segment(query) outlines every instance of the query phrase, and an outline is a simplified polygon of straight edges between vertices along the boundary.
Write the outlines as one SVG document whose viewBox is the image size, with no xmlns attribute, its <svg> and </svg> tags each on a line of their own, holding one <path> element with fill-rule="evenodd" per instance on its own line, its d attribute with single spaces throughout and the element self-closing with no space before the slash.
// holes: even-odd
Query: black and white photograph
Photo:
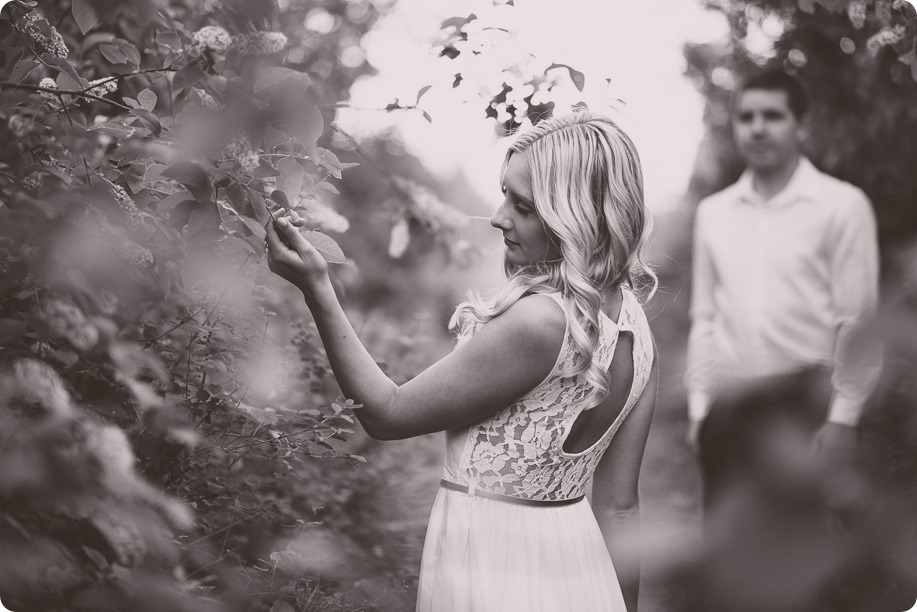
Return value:
<svg viewBox="0 0 917 612">
<path fill-rule="evenodd" d="M 905 0 L 0 0 L 0 609 L 15 612 L 917 612 L 917 1 Z"/>
</svg>

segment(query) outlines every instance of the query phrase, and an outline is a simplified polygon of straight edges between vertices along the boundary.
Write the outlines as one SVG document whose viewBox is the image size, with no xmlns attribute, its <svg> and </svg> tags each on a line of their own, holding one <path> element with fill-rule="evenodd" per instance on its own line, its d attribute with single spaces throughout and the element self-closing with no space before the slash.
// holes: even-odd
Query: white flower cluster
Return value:
<svg viewBox="0 0 917 612">
<path fill-rule="evenodd" d="M 209 93 L 202 89 L 198 88 L 193 88 L 189 95 L 189 102 L 198 106 L 204 109 L 216 109 L 220 106 L 213 97 Z"/>
<path fill-rule="evenodd" d="M 138 227 L 142 222 L 142 216 L 140 211 L 136 204 L 123 188 L 113 183 L 109 183 L 109 189 L 123 212 L 128 216 L 131 227 Z"/>
<path fill-rule="evenodd" d="M 150 250 L 131 241 L 125 239 L 115 243 L 115 249 L 120 257 L 130 264 L 135 266 L 146 267 L 153 265 L 155 262 L 155 258 Z"/>
<path fill-rule="evenodd" d="M 902 9 L 909 4 L 909 0 L 894 0 L 892 7 L 895 10 L 900 10 Z"/>
<path fill-rule="evenodd" d="M 34 130 L 34 124 L 32 120 L 24 115 L 16 114 L 9 118 L 7 122 L 8 127 L 17 140 L 25 140 Z"/>
<path fill-rule="evenodd" d="M 77 349 L 86 351 L 94 347 L 98 341 L 98 329 L 88 321 L 82 311 L 71 300 L 60 298 L 50 298 L 43 301 L 41 307 L 41 318 L 55 336 L 65 338 Z"/>
<path fill-rule="evenodd" d="M 871 53 L 877 53 L 882 47 L 886 46 L 893 45 L 903 40 L 906 34 L 906 29 L 904 25 L 899 24 L 892 27 L 885 28 L 878 32 L 868 39 L 867 43 L 867 47 Z"/>
<path fill-rule="evenodd" d="M 435 233 L 446 231 L 453 231 L 466 220 L 465 215 L 455 208 L 443 202 L 427 188 L 412 181 L 399 177 L 394 177 L 394 183 L 411 198 L 411 204 L 408 209 L 409 215 L 426 226 Z"/>
<path fill-rule="evenodd" d="M 49 24 L 45 18 L 34 10 L 19 20 L 16 24 L 18 30 L 28 35 L 37 45 L 43 51 L 55 58 L 68 58 L 69 50 L 58 30 Z"/>
<path fill-rule="evenodd" d="M 865 0 L 854 0 L 848 5 L 847 10 L 848 18 L 855 29 L 862 29 L 865 25 L 867 13 L 867 8 Z"/>
<path fill-rule="evenodd" d="M 874 9 L 876 15 L 881 23 L 886 24 L 890 24 L 893 18 L 892 13 L 892 7 L 889 0 L 876 0 Z"/>
<path fill-rule="evenodd" d="M 93 452 L 101 464 L 106 473 L 128 475 L 133 474 L 135 459 L 130 443 L 122 430 L 115 426 L 100 424 L 90 421 L 86 421 L 87 445 Z"/>
<path fill-rule="evenodd" d="M 114 92 L 118 86 L 118 82 L 115 80 L 108 80 L 104 79 L 97 79 L 90 82 L 90 85 L 96 86 L 89 89 L 87 93 L 98 96 L 103 96 Z"/>
<path fill-rule="evenodd" d="M 250 141 L 246 135 L 242 132 L 237 132 L 233 136 L 223 150 L 224 154 L 229 157 L 236 160 L 240 165 L 243 171 L 249 173 L 253 172 L 258 167 L 259 161 L 259 156 L 253 149 Z"/>
<path fill-rule="evenodd" d="M 280 51 L 287 45 L 287 38 L 282 32 L 252 32 L 238 35 L 233 38 L 233 48 L 241 55 L 266 55 L 275 53 Z"/>
<path fill-rule="evenodd" d="M 33 359 L 19 359 L 14 363 L 12 373 L 4 375 L 0 380 L 0 404 L 9 405 L 12 401 L 29 410 L 37 409 L 46 415 L 66 417 L 73 413 L 70 396 L 59 376 L 49 364 Z"/>
<path fill-rule="evenodd" d="M 350 226 L 348 220 L 330 207 L 323 203 L 317 200 L 309 200 L 304 208 L 297 208 L 297 212 L 306 222 L 306 227 L 316 227 L 327 232 L 342 233 L 347 231 Z"/>
<path fill-rule="evenodd" d="M 37 172 L 32 172 L 25 176 L 22 181 L 22 187 L 27 191 L 33 194 L 37 192 L 40 185 L 41 175 Z"/>
<path fill-rule="evenodd" d="M 57 89 L 57 85 L 55 80 L 49 77 L 43 77 L 39 83 L 39 86 L 48 89 Z M 39 92 L 40 96 L 50 101 L 55 101 L 58 99 L 56 95 L 52 93 L 48 92 Z"/>
<path fill-rule="evenodd" d="M 233 43 L 233 38 L 225 29 L 219 26 L 210 25 L 197 30 L 192 36 L 195 45 L 219 53 L 225 52 Z"/>
<path fill-rule="evenodd" d="M 194 0 L 191 4 L 195 13 L 200 14 L 210 13 L 218 10 L 222 8 L 222 0 Z"/>
<path fill-rule="evenodd" d="M 114 293 L 104 290 L 93 295 L 98 309 L 105 315 L 111 315 L 115 313 L 118 305 L 118 298 Z"/>
</svg>

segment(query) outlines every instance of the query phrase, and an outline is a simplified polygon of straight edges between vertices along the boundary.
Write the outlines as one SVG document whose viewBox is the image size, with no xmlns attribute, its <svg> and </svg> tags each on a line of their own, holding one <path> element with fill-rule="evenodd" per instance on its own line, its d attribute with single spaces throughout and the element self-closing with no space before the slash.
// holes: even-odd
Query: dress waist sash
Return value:
<svg viewBox="0 0 917 612">
<path fill-rule="evenodd" d="M 519 498 L 511 496 L 481 490 L 464 485 L 457 484 L 442 478 L 439 485 L 443 488 L 464 493 L 475 496 L 513 504 L 536 507 L 555 507 L 571 505 L 580 501 L 586 496 L 582 495 L 575 498 L 560 500 L 539 500 Z"/>
</svg>

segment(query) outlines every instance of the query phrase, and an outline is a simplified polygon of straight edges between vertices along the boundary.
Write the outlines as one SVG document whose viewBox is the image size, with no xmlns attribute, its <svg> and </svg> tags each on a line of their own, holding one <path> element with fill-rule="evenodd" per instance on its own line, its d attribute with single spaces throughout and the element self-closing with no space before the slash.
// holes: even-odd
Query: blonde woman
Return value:
<svg viewBox="0 0 917 612">
<path fill-rule="evenodd" d="M 609 119 L 586 111 L 544 121 L 519 136 L 507 154 L 502 175 L 503 201 L 490 223 L 504 234 L 507 284 L 491 298 L 475 296 L 459 306 L 450 325 L 459 338 L 455 351 L 400 387 L 387 378 L 361 344 L 335 296 L 324 260 L 297 232 L 298 218 L 284 218 L 268 230 L 269 267 L 302 290 L 343 393 L 364 406 L 356 414 L 369 434 L 378 439 L 397 439 L 446 430 L 447 450 L 440 490 L 433 507 L 424 549 L 417 606 L 420 612 L 490 612 L 505 611 L 636 612 L 640 557 L 621 554 L 621 535 L 638 527 L 638 475 L 655 404 L 657 369 L 654 347 L 647 321 L 632 288 L 642 278 L 656 279 L 640 259 L 648 224 L 639 158 L 631 140 Z M 584 496 L 592 480 L 591 504 Z"/>
</svg>

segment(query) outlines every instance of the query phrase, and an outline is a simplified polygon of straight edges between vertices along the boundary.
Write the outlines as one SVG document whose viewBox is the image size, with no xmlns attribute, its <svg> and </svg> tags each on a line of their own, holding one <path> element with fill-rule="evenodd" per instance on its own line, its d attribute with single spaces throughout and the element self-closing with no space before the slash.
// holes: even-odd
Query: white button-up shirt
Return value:
<svg viewBox="0 0 917 612">
<path fill-rule="evenodd" d="M 875 310 L 878 293 L 878 251 L 874 213 L 868 199 L 860 189 L 817 170 L 808 159 L 802 158 L 792 178 L 782 191 L 765 202 L 753 189 L 751 171 L 746 171 L 737 183 L 700 202 L 695 220 L 691 317 L 686 383 L 689 394 L 689 413 L 692 420 L 704 418 L 718 387 L 730 379 L 772 375 L 819 363 L 833 368 L 832 384 L 834 391 L 827 420 L 855 426 L 881 367 L 881 354 L 874 351 L 864 359 L 861 351 L 853 358 L 851 334 L 863 317 Z"/>
</svg>

